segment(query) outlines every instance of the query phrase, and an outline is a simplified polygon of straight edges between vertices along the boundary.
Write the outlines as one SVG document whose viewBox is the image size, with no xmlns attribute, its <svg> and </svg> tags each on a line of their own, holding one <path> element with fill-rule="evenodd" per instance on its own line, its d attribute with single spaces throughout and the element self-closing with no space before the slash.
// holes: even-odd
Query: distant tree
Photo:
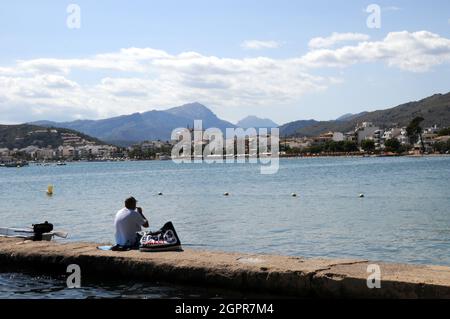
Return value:
<svg viewBox="0 0 450 319">
<path fill-rule="evenodd" d="M 446 141 L 448 142 L 438 142 L 433 145 L 434 151 L 441 153 L 446 153 L 450 151 L 450 140 Z"/>
<path fill-rule="evenodd" d="M 351 141 L 344 141 L 343 144 L 343 148 L 344 152 L 354 152 L 358 151 L 358 147 L 356 143 Z"/>
<path fill-rule="evenodd" d="M 389 152 L 399 153 L 401 149 L 401 144 L 399 140 L 394 138 L 395 139 L 390 139 L 385 141 L 385 150 Z"/>
<path fill-rule="evenodd" d="M 309 153 L 318 154 L 323 152 L 324 150 L 324 149 L 323 145 L 317 144 L 319 145 L 313 145 L 306 149 L 306 152 Z"/>
<path fill-rule="evenodd" d="M 410 145 L 415 143 L 420 139 L 421 143 L 422 151 L 425 152 L 425 148 L 422 136 L 423 130 L 420 124 L 424 121 L 424 118 L 419 116 L 419 117 L 414 118 L 407 127 L 406 129 L 407 135 L 410 141 Z"/>
<path fill-rule="evenodd" d="M 290 147 L 291 146 L 285 143 L 280 143 L 280 152 L 292 153 L 292 148 Z"/>
<path fill-rule="evenodd" d="M 372 140 L 366 140 L 368 139 L 361 141 L 361 146 L 364 151 L 369 152 L 373 152 L 375 149 L 375 142 Z"/>
<path fill-rule="evenodd" d="M 342 151 L 342 148 L 339 142 L 332 141 L 328 141 L 323 145 L 324 151 L 334 153 L 334 152 L 338 152 Z"/>
<path fill-rule="evenodd" d="M 139 147 L 133 147 L 133 149 L 129 152 L 129 156 L 130 158 L 141 159 L 143 158 L 143 153 L 141 148 Z"/>
<path fill-rule="evenodd" d="M 356 143 L 355 142 L 347 141 L 329 141 L 322 143 L 313 145 L 309 147 L 303 148 L 300 153 L 307 153 L 318 154 L 323 152 L 332 153 L 352 152 L 356 152 L 358 151 L 358 147 Z"/>
<path fill-rule="evenodd" d="M 450 127 L 446 128 L 445 128 L 439 131 L 438 134 L 440 136 L 446 136 L 450 135 Z"/>
</svg>

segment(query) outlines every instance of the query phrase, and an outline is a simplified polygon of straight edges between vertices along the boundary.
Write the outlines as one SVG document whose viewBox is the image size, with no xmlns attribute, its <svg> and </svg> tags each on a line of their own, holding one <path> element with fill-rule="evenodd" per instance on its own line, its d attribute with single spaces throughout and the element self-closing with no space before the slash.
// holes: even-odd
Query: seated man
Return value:
<svg viewBox="0 0 450 319">
<path fill-rule="evenodd" d="M 136 233 L 142 230 L 141 227 L 149 227 L 148 221 L 143 214 L 142 208 L 136 207 L 137 201 L 133 196 L 125 200 L 125 208 L 118 211 L 115 217 L 115 233 L 116 245 L 115 247 L 117 251 L 121 248 L 126 249 L 137 248 L 139 243 L 138 237 Z"/>
</svg>

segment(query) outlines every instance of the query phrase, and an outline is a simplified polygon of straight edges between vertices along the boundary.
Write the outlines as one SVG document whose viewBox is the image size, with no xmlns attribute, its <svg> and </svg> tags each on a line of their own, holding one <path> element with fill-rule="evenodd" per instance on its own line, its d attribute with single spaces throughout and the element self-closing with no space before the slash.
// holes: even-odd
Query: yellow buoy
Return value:
<svg viewBox="0 0 450 319">
<path fill-rule="evenodd" d="M 53 185 L 48 185 L 47 191 L 47 195 L 53 195 Z"/>
</svg>

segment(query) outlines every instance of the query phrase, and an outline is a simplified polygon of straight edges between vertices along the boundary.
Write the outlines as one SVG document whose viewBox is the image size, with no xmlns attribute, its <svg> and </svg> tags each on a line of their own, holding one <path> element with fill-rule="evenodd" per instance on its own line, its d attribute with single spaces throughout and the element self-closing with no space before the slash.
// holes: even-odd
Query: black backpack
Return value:
<svg viewBox="0 0 450 319">
<path fill-rule="evenodd" d="M 53 224 L 49 223 L 48 222 L 48 221 L 43 222 L 45 223 L 38 224 L 34 224 L 32 225 L 33 227 L 34 236 L 33 240 L 36 241 L 41 241 L 42 239 L 42 235 L 45 233 L 50 233 L 53 229 Z"/>
</svg>

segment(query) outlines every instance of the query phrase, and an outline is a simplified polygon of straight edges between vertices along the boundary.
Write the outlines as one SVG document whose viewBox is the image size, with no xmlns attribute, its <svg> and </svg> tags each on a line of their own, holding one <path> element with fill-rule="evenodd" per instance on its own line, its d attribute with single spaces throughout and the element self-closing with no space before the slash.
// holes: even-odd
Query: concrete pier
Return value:
<svg viewBox="0 0 450 319">
<path fill-rule="evenodd" d="M 41 271 L 63 274 L 69 264 L 76 264 L 81 267 L 82 277 L 100 277 L 104 278 L 155 281 L 235 290 L 283 296 L 299 297 L 338 298 L 450 298 L 450 267 L 380 263 L 365 260 L 327 259 L 310 259 L 295 257 L 187 250 L 182 252 L 146 253 L 135 251 L 122 252 L 102 251 L 95 248 L 99 244 L 85 243 L 32 242 L 18 239 L 0 238 L 0 268 Z M 367 268 L 372 264 L 379 265 L 381 273 L 381 288 L 368 289 L 367 280 L 370 275 Z"/>
</svg>

